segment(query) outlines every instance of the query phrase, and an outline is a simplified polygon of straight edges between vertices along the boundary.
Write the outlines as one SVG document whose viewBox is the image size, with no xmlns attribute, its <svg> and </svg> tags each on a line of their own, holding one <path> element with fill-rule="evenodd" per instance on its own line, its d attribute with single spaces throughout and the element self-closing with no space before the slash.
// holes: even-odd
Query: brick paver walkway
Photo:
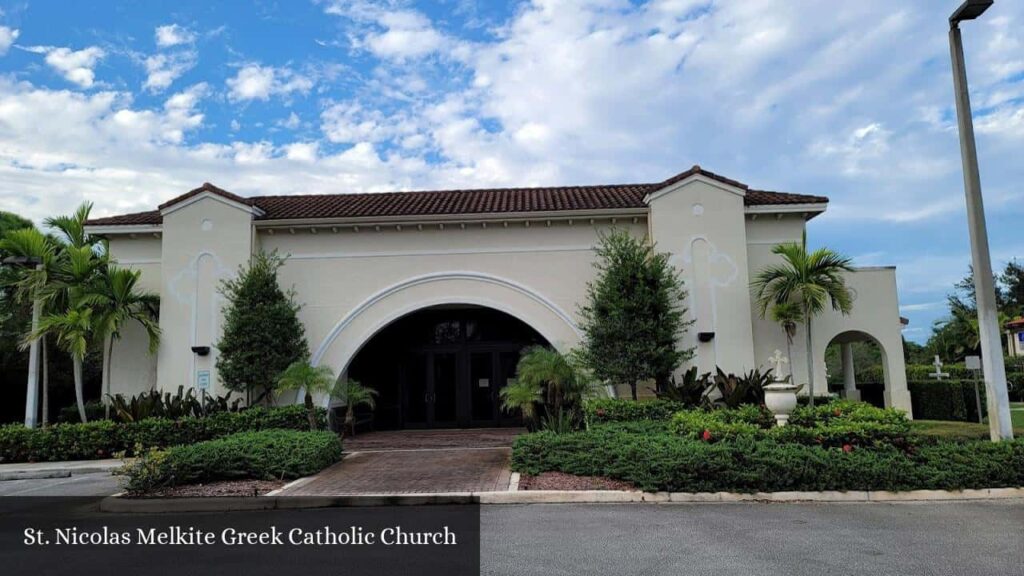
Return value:
<svg viewBox="0 0 1024 576">
<path fill-rule="evenodd" d="M 509 463 L 512 439 L 523 430 L 515 429 L 473 429 L 417 431 L 373 432 L 345 441 L 346 459 L 319 473 L 309 480 L 282 491 L 280 495 L 325 495 L 501 491 L 508 490 L 510 476 Z"/>
</svg>

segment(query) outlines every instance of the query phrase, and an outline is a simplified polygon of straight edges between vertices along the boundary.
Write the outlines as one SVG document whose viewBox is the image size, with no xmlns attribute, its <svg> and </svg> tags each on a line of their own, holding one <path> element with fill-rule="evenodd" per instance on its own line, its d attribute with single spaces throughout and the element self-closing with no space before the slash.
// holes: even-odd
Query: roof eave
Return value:
<svg viewBox="0 0 1024 576">
<path fill-rule="evenodd" d="M 491 212 L 430 215 L 414 215 L 355 217 L 277 219 L 262 219 L 253 221 L 257 228 L 364 225 L 423 224 L 483 222 L 554 220 L 584 220 L 592 218 L 609 218 L 648 217 L 649 206 L 614 209 L 540 211 L 520 212 Z"/>
<path fill-rule="evenodd" d="M 803 214 L 805 220 L 810 220 L 826 211 L 828 204 L 827 202 L 816 202 L 814 203 L 770 204 L 761 204 L 745 206 L 745 213 L 753 215 L 772 214 L 780 215 L 785 214 Z"/>
<path fill-rule="evenodd" d="M 95 236 L 126 235 L 153 234 L 158 234 L 162 233 L 162 224 L 111 224 L 87 225 L 83 228 L 87 234 Z"/>
</svg>

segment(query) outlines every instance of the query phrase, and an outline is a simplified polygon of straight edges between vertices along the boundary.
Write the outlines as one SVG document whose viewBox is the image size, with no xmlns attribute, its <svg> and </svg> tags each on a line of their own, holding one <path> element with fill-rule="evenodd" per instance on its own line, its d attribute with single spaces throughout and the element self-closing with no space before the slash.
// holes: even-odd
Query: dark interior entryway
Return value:
<svg viewBox="0 0 1024 576">
<path fill-rule="evenodd" d="M 525 323 L 503 312 L 478 306 L 443 306 L 424 309 L 395 321 L 373 337 L 355 357 L 348 371 L 348 376 L 378 391 L 377 407 L 373 415 L 375 429 L 515 426 L 521 423 L 519 416 L 501 411 L 499 391 L 512 379 L 522 350 L 533 345 L 547 345 L 546 340 Z"/>
</svg>

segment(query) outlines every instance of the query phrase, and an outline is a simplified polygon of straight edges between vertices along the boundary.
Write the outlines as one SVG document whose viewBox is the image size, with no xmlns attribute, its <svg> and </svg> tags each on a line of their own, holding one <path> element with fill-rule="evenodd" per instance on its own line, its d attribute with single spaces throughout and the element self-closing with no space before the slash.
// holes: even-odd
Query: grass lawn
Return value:
<svg viewBox="0 0 1024 576">
<path fill-rule="evenodd" d="M 1015 429 L 1018 430 L 1024 428 L 1024 402 L 1010 402 L 1011 412 L 1011 420 Z"/>
<path fill-rule="evenodd" d="M 913 430 L 918 433 L 952 440 L 957 439 L 989 439 L 989 434 L 988 424 L 948 421 L 922 420 L 913 420 L 912 425 Z M 1024 437 L 1024 411 L 1012 411 L 1015 437 Z"/>
</svg>

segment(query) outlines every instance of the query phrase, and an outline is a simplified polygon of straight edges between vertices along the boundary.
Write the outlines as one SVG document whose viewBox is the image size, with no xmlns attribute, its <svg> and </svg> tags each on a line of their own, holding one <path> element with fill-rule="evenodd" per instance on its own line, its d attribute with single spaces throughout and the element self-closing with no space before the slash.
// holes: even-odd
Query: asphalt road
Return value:
<svg viewBox="0 0 1024 576">
<path fill-rule="evenodd" d="M 578 505 L 482 506 L 482 573 L 490 575 L 622 575 L 645 574 L 730 576 L 775 575 L 787 576 L 818 575 L 940 575 L 1001 576 L 1024 575 L 1024 501 L 967 503 L 841 504 Z"/>
<path fill-rule="evenodd" d="M 961 503 L 735 504 L 628 505 L 530 505 L 481 507 L 481 573 L 489 575 L 612 575 L 653 574 L 725 576 L 736 575 L 919 575 L 1024 576 L 1024 500 Z M 78 475 L 63 479 L 0 481 L 0 496 L 104 496 L 118 491 L 118 478 L 101 473 Z"/>
<path fill-rule="evenodd" d="M 99 473 L 77 474 L 66 478 L 14 480 L 0 481 L 0 496 L 106 496 L 119 492 L 119 478 L 104 472 Z"/>
</svg>

